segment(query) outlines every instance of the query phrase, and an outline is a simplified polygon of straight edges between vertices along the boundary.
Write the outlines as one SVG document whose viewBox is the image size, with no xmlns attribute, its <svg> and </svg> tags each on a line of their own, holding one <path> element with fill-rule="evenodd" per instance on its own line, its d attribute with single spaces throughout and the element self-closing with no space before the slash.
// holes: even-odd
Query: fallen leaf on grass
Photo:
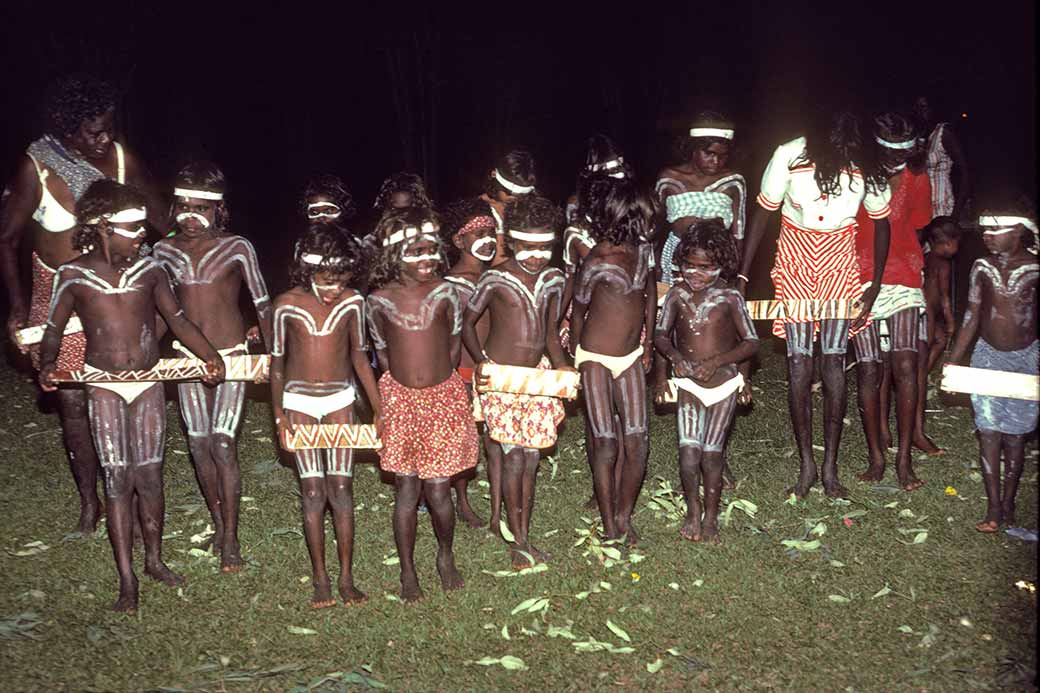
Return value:
<svg viewBox="0 0 1040 693">
<path fill-rule="evenodd" d="M 509 528 L 507 523 L 504 519 L 500 519 L 500 531 L 503 539 L 507 542 L 511 543 L 515 542 L 515 538 Z"/>
<path fill-rule="evenodd" d="M 576 640 L 577 638 L 571 630 L 572 623 L 570 621 L 566 627 L 562 627 L 551 625 L 548 628 L 546 635 L 550 638 L 563 638 L 571 640 Z"/>
<path fill-rule="evenodd" d="M 655 661 L 646 664 L 646 671 L 652 674 L 657 673 L 663 666 L 664 662 L 662 658 L 658 657 Z"/>
<path fill-rule="evenodd" d="M 818 550 L 822 543 L 817 539 L 809 541 L 802 540 L 789 539 L 780 541 L 783 546 L 799 551 L 803 551 L 806 552 Z"/>
<path fill-rule="evenodd" d="M 512 640 L 508 629 L 508 625 L 503 625 L 500 631 L 501 637 L 505 640 Z"/>
<path fill-rule="evenodd" d="M 891 593 L 893 591 L 889 587 L 887 582 L 882 588 L 871 597 L 871 599 L 874 599 L 885 596 Z"/>
<path fill-rule="evenodd" d="M 534 597 L 525 600 L 512 609 L 511 615 L 515 615 L 524 611 L 535 613 L 539 611 L 547 610 L 549 605 L 549 599 L 542 597 Z"/>
<path fill-rule="evenodd" d="M 668 585 L 671 589 L 677 591 L 681 588 L 680 587 L 678 583 L 673 582 Z"/>
<path fill-rule="evenodd" d="M 841 595 L 832 594 L 828 595 L 828 599 L 833 602 L 840 603 L 848 603 L 852 600 L 846 597 Z"/>
<path fill-rule="evenodd" d="M 0 619 L 0 639 L 11 639 L 24 638 L 38 640 L 41 637 L 32 631 L 43 622 L 35 612 L 24 612 L 12 617 L 7 617 Z"/>
<path fill-rule="evenodd" d="M 524 670 L 529 669 L 522 659 L 509 655 L 497 658 L 489 657 L 485 657 L 479 660 L 465 662 L 468 664 L 487 666 L 499 665 L 508 670 Z"/>
<path fill-rule="evenodd" d="M 312 629 L 290 625 L 287 628 L 288 632 L 298 635 L 316 635 L 317 631 Z"/>
<path fill-rule="evenodd" d="M 606 626 L 618 637 L 627 642 L 631 642 L 631 638 L 627 632 L 618 626 L 608 619 L 606 622 Z"/>
<path fill-rule="evenodd" d="M 398 556 L 395 554 L 393 555 L 384 556 L 382 563 L 384 565 L 398 565 L 400 561 Z"/>
<path fill-rule="evenodd" d="M 23 557 L 38 554 L 50 549 L 49 546 L 40 541 L 33 541 L 23 545 L 24 548 L 16 551 L 7 551 L 12 555 L 18 557 Z"/>
<path fill-rule="evenodd" d="M 482 570 L 483 573 L 496 577 L 514 577 L 543 572 L 549 570 L 549 566 L 544 563 L 541 563 L 517 570 L 502 570 L 494 571 Z"/>
</svg>

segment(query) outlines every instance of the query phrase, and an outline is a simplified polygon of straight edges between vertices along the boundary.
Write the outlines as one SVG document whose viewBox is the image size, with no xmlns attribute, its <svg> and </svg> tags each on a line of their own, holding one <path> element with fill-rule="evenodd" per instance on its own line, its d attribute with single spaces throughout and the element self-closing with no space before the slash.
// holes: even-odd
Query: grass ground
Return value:
<svg viewBox="0 0 1040 693">
<path fill-rule="evenodd" d="M 910 495 L 897 490 L 891 477 L 878 487 L 853 480 L 866 459 L 862 434 L 853 404 L 842 448 L 842 477 L 852 494 L 848 502 L 830 501 L 818 493 L 791 505 L 782 494 L 796 474 L 781 357 L 769 352 L 756 379 L 756 407 L 737 422 L 728 454 L 740 484 L 722 500 L 731 505 L 721 547 L 685 544 L 678 537 L 675 418 L 654 418 L 649 472 L 636 519 L 646 541 L 639 559 L 597 561 L 601 547 L 582 539 L 594 515 L 581 509 L 591 490 L 580 419 L 570 419 L 553 461 L 543 463 L 532 533 L 556 557 L 544 573 L 500 576 L 509 566 L 503 547 L 482 531 L 459 527 L 456 552 L 468 586 L 452 595 L 440 591 L 434 568 L 435 541 L 423 515 L 416 554 L 427 599 L 415 607 L 399 604 L 390 517 L 392 490 L 369 464 L 358 470 L 356 576 L 371 599 L 361 606 L 312 611 L 295 478 L 275 457 L 267 405 L 251 401 L 239 451 L 245 486 L 241 537 L 249 568 L 229 577 L 191 541 L 208 524 L 180 430 L 171 424 L 166 465 L 166 558 L 189 579 L 184 589 L 166 588 L 143 577 L 140 614 L 129 618 L 109 611 L 118 584 L 103 527 L 93 539 L 67 537 L 79 507 L 64 463 L 56 417 L 37 411 L 33 384 L 9 367 L 0 372 L 9 417 L 0 427 L 0 513 L 4 527 L 0 563 L 0 662 L 4 690 L 299 690 L 334 691 L 375 684 L 399 690 L 590 689 L 617 687 L 736 690 L 914 690 L 1031 689 L 1035 683 L 1036 595 L 1014 583 L 1036 583 L 1036 546 L 1002 534 L 986 537 L 973 530 L 985 504 L 969 409 L 948 407 L 930 417 L 931 434 L 951 453 L 919 463 L 926 487 Z M 1020 525 L 1037 527 L 1037 452 L 1030 450 L 1019 499 Z M 486 514 L 485 485 L 472 487 L 476 507 Z"/>
</svg>

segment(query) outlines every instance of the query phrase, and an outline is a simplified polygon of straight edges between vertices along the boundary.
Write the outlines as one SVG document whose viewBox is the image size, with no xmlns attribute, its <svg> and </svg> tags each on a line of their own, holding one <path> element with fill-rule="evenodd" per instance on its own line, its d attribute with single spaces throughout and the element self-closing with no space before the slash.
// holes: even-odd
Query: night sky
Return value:
<svg viewBox="0 0 1040 693">
<path fill-rule="evenodd" d="M 120 138 L 142 157 L 160 184 L 167 187 L 179 166 L 195 157 L 213 158 L 229 176 L 235 231 L 254 239 L 262 255 L 283 257 L 299 227 L 293 215 L 301 187 L 309 175 L 332 171 L 344 179 L 366 218 L 381 179 L 406 168 L 424 175 L 438 204 L 478 192 L 495 158 L 515 144 L 529 148 L 537 158 L 540 190 L 561 203 L 571 191 L 588 135 L 603 131 L 619 142 L 646 185 L 669 159 L 669 141 L 699 109 L 721 110 L 737 120 L 737 149 L 731 165 L 747 177 L 753 196 L 771 148 L 799 133 L 801 115 L 820 101 L 846 100 L 862 108 L 906 107 L 917 93 L 928 93 L 956 126 L 977 180 L 977 200 L 1018 190 L 1035 197 L 1035 21 L 1032 1 L 974 3 L 970 16 L 951 3 L 724 2 L 726 11 L 684 4 L 638 3 L 621 12 L 608 3 L 590 4 L 587 12 L 513 3 L 483 2 L 480 15 L 395 3 L 384 12 L 366 14 L 307 3 L 183 4 L 173 8 L 91 9 L 83 2 L 64 12 L 42 11 L 37 3 L 9 2 L 0 11 L 4 29 L 5 102 L 0 175 L 8 176 L 20 152 L 40 133 L 39 102 L 47 82 L 66 71 L 92 71 L 112 80 L 126 92 L 118 114 Z"/>
</svg>

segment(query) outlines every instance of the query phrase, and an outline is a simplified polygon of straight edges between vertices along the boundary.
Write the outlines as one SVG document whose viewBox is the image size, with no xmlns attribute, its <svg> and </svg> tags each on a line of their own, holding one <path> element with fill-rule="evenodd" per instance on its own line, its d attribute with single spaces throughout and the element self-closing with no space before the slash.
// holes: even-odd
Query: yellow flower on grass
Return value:
<svg viewBox="0 0 1040 693">
<path fill-rule="evenodd" d="M 631 578 L 633 582 L 638 582 L 641 578 L 641 577 L 638 573 L 634 572 L 631 573 Z"/>
<path fill-rule="evenodd" d="M 958 494 L 957 489 L 951 486 L 947 486 L 945 489 L 945 495 L 950 496 L 957 496 Z"/>
</svg>

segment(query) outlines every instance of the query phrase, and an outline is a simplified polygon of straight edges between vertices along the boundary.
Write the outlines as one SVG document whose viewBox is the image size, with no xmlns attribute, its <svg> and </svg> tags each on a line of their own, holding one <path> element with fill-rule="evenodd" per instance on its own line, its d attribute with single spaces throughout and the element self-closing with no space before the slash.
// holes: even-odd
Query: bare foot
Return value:
<svg viewBox="0 0 1040 693">
<path fill-rule="evenodd" d="M 443 589 L 447 591 L 459 589 L 464 586 L 464 580 L 457 570 L 452 552 L 448 551 L 440 552 L 439 550 L 436 562 L 438 573 L 441 579 Z"/>
<path fill-rule="evenodd" d="M 836 479 L 830 483 L 824 482 L 824 491 L 825 495 L 831 498 L 848 498 L 848 490 L 840 484 Z"/>
<path fill-rule="evenodd" d="M 356 587 L 351 576 L 347 575 L 341 575 L 338 584 L 338 591 L 342 599 L 345 606 L 355 604 L 359 604 L 367 600 L 367 595 Z"/>
<path fill-rule="evenodd" d="M 940 455 L 946 452 L 944 449 L 938 447 L 931 439 L 924 435 L 914 436 L 912 442 L 912 446 L 917 449 L 929 455 Z"/>
<path fill-rule="evenodd" d="M 634 526 L 634 524 L 629 520 L 625 533 L 625 545 L 631 547 L 637 546 L 640 542 L 641 536 Z"/>
<path fill-rule="evenodd" d="M 400 581 L 401 583 L 401 591 L 400 596 L 402 600 L 409 603 L 413 603 L 423 599 L 424 595 L 419 586 L 417 575 L 413 572 L 402 572 Z"/>
<path fill-rule="evenodd" d="M 125 584 L 121 583 L 119 597 L 112 607 L 113 611 L 122 612 L 131 615 L 136 614 L 138 606 L 138 583 L 135 576 L 132 581 Z"/>
<path fill-rule="evenodd" d="M 236 542 L 228 542 L 223 548 L 221 554 L 221 571 L 225 573 L 234 573 L 242 571 L 245 565 L 240 553 L 240 545 Z"/>
<path fill-rule="evenodd" d="M 528 547 L 523 547 L 514 543 L 509 549 L 512 568 L 515 570 L 520 570 L 534 566 L 533 559 L 533 555 L 529 552 Z"/>
<path fill-rule="evenodd" d="M 817 473 L 814 467 L 808 474 L 803 471 L 800 475 L 797 483 L 792 487 L 785 491 L 785 496 L 789 496 L 793 493 L 798 499 L 803 499 L 809 494 L 810 490 L 815 484 L 817 480 Z"/>
<path fill-rule="evenodd" d="M 978 531 L 984 533 L 994 533 L 998 531 L 999 525 L 999 521 L 997 520 L 987 518 L 979 522 L 975 526 Z"/>
<path fill-rule="evenodd" d="M 224 532 L 222 526 L 217 526 L 213 533 L 208 539 L 204 541 L 201 547 L 204 551 L 208 549 L 212 551 L 213 555 L 218 556 L 222 555 L 224 539 Z"/>
<path fill-rule="evenodd" d="M 584 510 L 594 510 L 598 509 L 598 501 L 594 492 L 590 497 L 585 503 L 583 507 Z"/>
<path fill-rule="evenodd" d="M 893 440 L 891 433 L 889 429 L 886 428 L 881 430 L 880 435 L 880 444 L 882 449 L 885 450 L 889 449 L 892 445 Z"/>
<path fill-rule="evenodd" d="M 926 483 L 911 472 L 909 475 L 899 479 L 899 484 L 904 491 L 911 492 L 920 488 Z"/>
<path fill-rule="evenodd" d="M 185 584 L 186 580 L 183 576 L 175 573 L 166 566 L 162 561 L 152 564 L 146 564 L 145 569 L 145 574 L 157 581 L 161 582 L 166 585 L 172 587 L 180 586 Z"/>
<path fill-rule="evenodd" d="M 701 524 L 699 514 L 697 515 L 687 515 L 684 523 L 679 531 L 680 536 L 688 541 L 695 542 L 701 541 Z"/>
<path fill-rule="evenodd" d="M 1009 507 L 1006 503 L 1002 505 L 1001 520 L 1001 525 L 1007 527 L 1012 527 L 1016 526 L 1016 513 L 1013 505 Z"/>
<path fill-rule="evenodd" d="M 471 528 L 478 529 L 484 526 L 484 520 L 475 513 L 469 504 L 460 502 L 457 506 L 457 517 L 464 522 Z"/>
<path fill-rule="evenodd" d="M 500 525 L 501 521 L 500 517 L 492 517 L 489 522 L 488 528 L 488 532 L 493 536 L 499 539 L 503 539 L 501 532 Z"/>
<path fill-rule="evenodd" d="M 548 552 L 539 549 L 528 543 L 527 551 L 532 555 L 536 562 L 541 563 L 547 563 L 552 559 L 552 555 Z"/>
<path fill-rule="evenodd" d="M 720 538 L 717 524 L 714 522 L 705 522 L 702 531 L 702 541 L 707 544 L 718 545 L 722 543 Z"/>
<path fill-rule="evenodd" d="M 310 603 L 311 609 L 318 609 L 327 608 L 335 605 L 336 603 L 332 597 L 329 579 L 325 578 L 313 582 L 314 592 Z"/>
<path fill-rule="evenodd" d="M 856 475 L 856 478 L 862 481 L 869 482 L 879 482 L 883 480 L 885 468 L 884 466 L 876 466 L 872 465 L 864 472 Z"/>
<path fill-rule="evenodd" d="M 103 511 L 100 504 L 91 504 L 81 504 L 81 511 L 76 531 L 84 535 L 89 535 L 94 533 Z"/>
</svg>

